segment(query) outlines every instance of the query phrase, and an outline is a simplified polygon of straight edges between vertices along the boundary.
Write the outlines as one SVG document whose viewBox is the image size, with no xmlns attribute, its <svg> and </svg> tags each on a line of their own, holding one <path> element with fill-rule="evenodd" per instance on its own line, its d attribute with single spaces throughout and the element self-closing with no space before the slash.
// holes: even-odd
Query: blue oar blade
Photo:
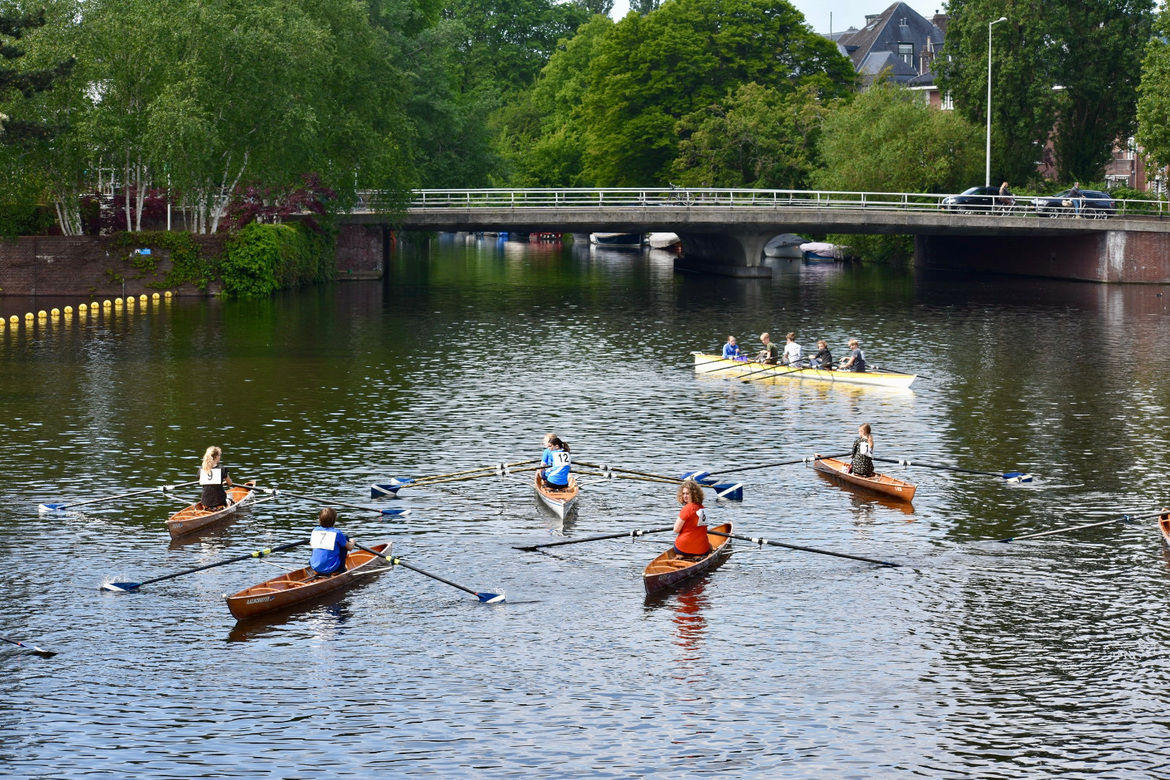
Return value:
<svg viewBox="0 0 1170 780">
<path fill-rule="evenodd" d="M 100 590 L 112 592 L 130 592 L 135 591 L 140 587 L 141 583 L 127 582 L 108 582 L 101 585 Z"/>
<path fill-rule="evenodd" d="M 693 480 L 702 485 L 712 485 L 715 481 L 715 479 L 709 476 L 709 472 L 705 471 L 693 471 L 681 474 L 679 479 L 686 480 Z"/>
<path fill-rule="evenodd" d="M 1033 475 L 1021 472 L 1007 472 L 1001 475 L 1003 479 L 1010 482 L 1029 483 L 1033 482 Z"/>
<path fill-rule="evenodd" d="M 379 510 L 383 516 L 404 516 L 411 513 L 411 509 L 382 509 L 384 510 Z"/>
<path fill-rule="evenodd" d="M 743 487 L 742 483 L 723 483 L 712 486 L 716 493 L 716 498 L 735 501 L 743 501 Z"/>
<path fill-rule="evenodd" d="M 415 478 L 403 477 L 391 477 L 389 484 L 401 487 L 415 482 Z"/>
<path fill-rule="evenodd" d="M 389 496 L 396 497 L 398 490 L 403 486 L 400 484 L 374 484 L 370 486 L 370 491 L 371 498 L 377 498 Z"/>
<path fill-rule="evenodd" d="M 48 512 L 59 511 L 67 505 L 58 503 L 51 503 L 47 504 L 39 504 L 38 511 L 43 513 Z"/>
<path fill-rule="evenodd" d="M 493 604 L 506 602 L 506 594 L 485 593 L 476 593 L 476 595 L 482 603 Z"/>
</svg>

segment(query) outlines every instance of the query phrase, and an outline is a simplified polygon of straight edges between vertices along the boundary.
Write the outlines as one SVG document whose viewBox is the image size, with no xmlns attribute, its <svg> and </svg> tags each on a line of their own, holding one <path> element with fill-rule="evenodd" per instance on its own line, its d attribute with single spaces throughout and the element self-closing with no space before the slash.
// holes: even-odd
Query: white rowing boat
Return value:
<svg viewBox="0 0 1170 780">
<path fill-rule="evenodd" d="M 751 381 L 779 379 L 800 379 L 826 382 L 899 388 L 908 388 L 918 375 L 886 371 L 872 371 L 860 372 L 806 368 L 795 368 L 779 365 L 771 366 L 752 361 L 740 361 L 722 358 L 718 355 L 693 352 L 696 374 L 708 374 L 728 378 L 748 377 Z"/>
<path fill-rule="evenodd" d="M 575 477 L 570 476 L 568 485 L 565 490 L 553 490 L 546 487 L 543 483 L 540 470 L 536 470 L 534 487 L 538 499 L 563 521 L 575 505 L 580 491 Z"/>
</svg>

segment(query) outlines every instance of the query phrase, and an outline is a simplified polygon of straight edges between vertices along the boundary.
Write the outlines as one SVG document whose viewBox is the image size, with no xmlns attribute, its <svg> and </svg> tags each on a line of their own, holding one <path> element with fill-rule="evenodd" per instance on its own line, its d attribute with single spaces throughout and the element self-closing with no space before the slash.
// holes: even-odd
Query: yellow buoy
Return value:
<svg viewBox="0 0 1170 780">
<path fill-rule="evenodd" d="M 127 296 L 124 301 L 127 308 L 132 308 L 135 303 L 135 298 Z"/>
<path fill-rule="evenodd" d="M 14 326 L 17 326 L 19 323 L 19 319 L 18 315 L 13 314 L 9 319 L 10 323 Z"/>
<path fill-rule="evenodd" d="M 68 305 L 63 310 L 65 314 L 69 314 L 73 313 L 73 307 Z"/>
<path fill-rule="evenodd" d="M 142 302 L 146 302 L 148 299 L 147 295 L 144 293 L 139 296 L 139 300 Z"/>
<path fill-rule="evenodd" d="M 123 306 L 123 299 L 119 297 L 114 299 L 114 303 L 113 304 L 115 308 L 119 308 Z"/>
<path fill-rule="evenodd" d="M 169 299 L 170 298 L 172 297 L 172 292 L 168 289 L 165 293 L 165 297 Z"/>
<path fill-rule="evenodd" d="M 156 292 L 152 294 L 152 299 L 156 301 L 160 299 L 160 294 Z"/>
<path fill-rule="evenodd" d="M 50 313 L 53 318 L 58 318 L 60 315 L 60 311 L 58 308 L 54 307 L 55 308 L 52 308 Z"/>
<path fill-rule="evenodd" d="M 81 313 L 87 312 L 87 304 L 83 303 L 78 305 L 78 312 Z"/>
<path fill-rule="evenodd" d="M 112 306 L 112 302 L 108 299 L 106 299 L 102 301 L 102 307 L 104 308 L 108 308 Z"/>
<path fill-rule="evenodd" d="M 48 315 L 46 311 L 44 310 L 39 310 L 37 313 L 37 319 L 46 319 Z"/>
<path fill-rule="evenodd" d="M 25 318 L 24 318 L 26 322 L 30 322 L 34 320 L 34 315 L 32 312 L 28 312 L 27 314 L 26 312 Z"/>
</svg>

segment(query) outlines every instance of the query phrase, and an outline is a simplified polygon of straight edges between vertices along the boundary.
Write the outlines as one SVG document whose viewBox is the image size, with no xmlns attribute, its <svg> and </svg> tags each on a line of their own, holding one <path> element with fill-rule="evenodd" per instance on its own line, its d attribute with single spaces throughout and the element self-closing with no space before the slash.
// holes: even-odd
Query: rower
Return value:
<svg viewBox="0 0 1170 780">
<path fill-rule="evenodd" d="M 742 352 L 734 336 L 728 336 L 727 343 L 723 346 L 722 357 L 724 359 L 738 359 L 742 356 Z"/>
<path fill-rule="evenodd" d="M 199 473 L 199 483 L 202 489 L 201 503 L 204 509 L 217 509 L 226 507 L 231 503 L 224 486 L 231 486 L 232 484 L 228 470 L 220 465 L 221 449 L 216 446 L 210 446 L 205 452 Z"/>
<path fill-rule="evenodd" d="M 802 361 L 802 348 L 796 341 L 796 334 L 793 332 L 789 332 L 786 337 L 786 343 L 784 348 L 782 364 L 790 366 L 799 366 Z"/>
<path fill-rule="evenodd" d="M 863 423 L 858 430 L 858 437 L 855 441 L 852 448 L 852 462 L 849 470 L 853 475 L 866 477 L 873 476 L 875 472 L 872 457 L 874 449 L 874 441 L 871 430 L 871 426 L 867 423 Z"/>
<path fill-rule="evenodd" d="M 346 569 L 346 561 L 347 553 L 355 548 L 356 542 L 335 528 L 337 513 L 333 508 L 327 507 L 320 510 L 318 518 L 318 527 L 313 530 L 310 537 L 310 544 L 312 551 L 309 567 L 315 576 L 321 577 L 344 573 Z"/>
<path fill-rule="evenodd" d="M 818 340 L 817 343 L 818 350 L 814 356 L 810 359 L 810 367 L 815 368 L 820 368 L 826 370 L 831 370 L 834 368 L 832 355 L 825 340 Z"/>
<path fill-rule="evenodd" d="M 695 480 L 686 480 L 679 486 L 676 496 L 679 504 L 683 506 L 672 529 L 677 535 L 673 549 L 676 557 L 686 559 L 697 559 L 709 554 L 711 547 L 707 534 L 705 510 L 703 506 L 704 494 L 701 486 Z"/>
<path fill-rule="evenodd" d="M 556 491 L 567 490 L 569 485 L 569 477 L 571 469 L 571 458 L 569 446 L 553 433 L 545 435 L 545 449 L 542 455 L 541 464 L 544 468 L 541 473 L 542 482 L 546 488 Z"/>
<path fill-rule="evenodd" d="M 866 361 L 857 339 L 849 339 L 848 344 L 850 351 L 850 355 L 842 360 L 841 370 L 847 370 L 855 372 L 866 372 Z"/>
<path fill-rule="evenodd" d="M 757 362 L 762 362 L 769 365 L 775 365 L 778 361 L 779 352 L 777 346 L 771 342 L 769 333 L 766 332 L 761 334 L 760 339 L 763 345 L 763 348 L 757 358 Z"/>
</svg>

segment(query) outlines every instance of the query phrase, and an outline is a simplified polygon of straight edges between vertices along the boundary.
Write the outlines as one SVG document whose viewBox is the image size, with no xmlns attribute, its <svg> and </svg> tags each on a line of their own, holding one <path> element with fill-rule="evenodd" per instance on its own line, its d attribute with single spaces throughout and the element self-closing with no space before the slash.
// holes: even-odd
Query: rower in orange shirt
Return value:
<svg viewBox="0 0 1170 780">
<path fill-rule="evenodd" d="M 685 558 L 699 558 L 710 552 L 711 548 L 707 535 L 706 517 L 703 505 L 704 496 L 702 488 L 698 483 L 692 480 L 686 480 L 680 486 L 677 493 L 677 501 L 683 506 L 672 530 L 677 534 L 673 550 L 677 556 Z"/>
</svg>

